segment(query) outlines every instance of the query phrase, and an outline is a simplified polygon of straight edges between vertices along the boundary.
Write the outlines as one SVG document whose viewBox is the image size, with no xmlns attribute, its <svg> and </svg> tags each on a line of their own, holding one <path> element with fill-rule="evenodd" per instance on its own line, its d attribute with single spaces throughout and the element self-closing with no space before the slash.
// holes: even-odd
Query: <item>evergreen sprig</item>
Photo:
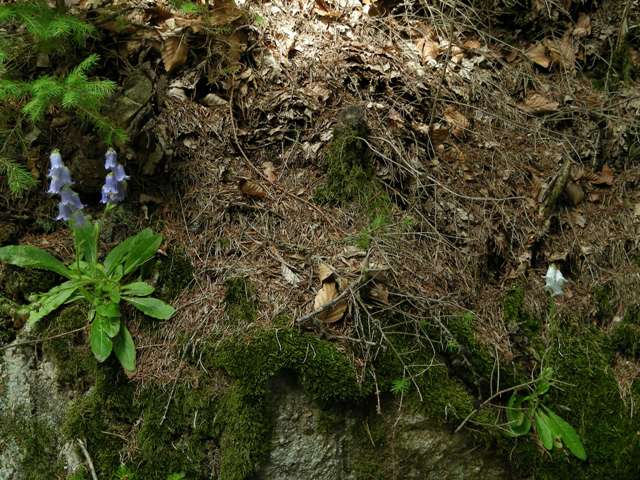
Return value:
<svg viewBox="0 0 640 480">
<path fill-rule="evenodd" d="M 0 175 L 5 176 L 10 192 L 15 196 L 19 196 L 31 189 L 36 185 L 36 181 L 24 166 L 10 159 L 4 157 L 0 157 Z"/>
<path fill-rule="evenodd" d="M 0 24 L 14 21 L 23 25 L 36 42 L 42 43 L 60 39 L 70 39 L 78 45 L 82 45 L 86 39 L 95 33 L 95 28 L 90 24 L 70 15 L 65 14 L 49 7 L 44 0 L 29 0 L 0 6 Z"/>
</svg>

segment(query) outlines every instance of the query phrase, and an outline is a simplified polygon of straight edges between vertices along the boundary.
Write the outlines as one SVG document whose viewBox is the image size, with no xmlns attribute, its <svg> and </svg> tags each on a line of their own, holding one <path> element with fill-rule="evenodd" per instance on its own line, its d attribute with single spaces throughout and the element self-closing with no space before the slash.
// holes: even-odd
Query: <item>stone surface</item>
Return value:
<svg viewBox="0 0 640 480">
<path fill-rule="evenodd" d="M 273 403 L 276 409 L 270 456 L 257 478 L 264 480 L 305 479 L 310 480 L 356 480 L 353 466 L 358 460 L 355 446 L 363 441 L 353 435 L 357 412 L 344 411 L 330 429 L 323 428 L 320 410 L 309 401 L 299 389 L 286 383 L 279 382 L 273 387 L 276 391 Z M 397 419 L 394 405 L 387 405 L 389 431 L 395 432 L 385 442 L 386 447 L 379 454 L 385 457 L 381 463 L 389 468 L 391 472 L 379 471 L 376 478 L 396 478 L 422 480 L 493 480 L 509 478 L 506 467 L 488 452 L 476 448 L 465 433 L 455 434 L 434 424 L 424 416 L 402 412 Z"/>
</svg>

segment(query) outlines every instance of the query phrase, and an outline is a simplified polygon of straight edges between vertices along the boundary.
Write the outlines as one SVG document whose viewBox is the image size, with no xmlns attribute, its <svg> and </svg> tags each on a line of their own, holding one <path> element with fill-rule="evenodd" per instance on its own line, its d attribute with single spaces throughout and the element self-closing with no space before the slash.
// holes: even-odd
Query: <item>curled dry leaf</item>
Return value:
<svg viewBox="0 0 640 480">
<path fill-rule="evenodd" d="M 318 273 L 320 281 L 323 284 L 327 282 L 335 280 L 335 273 L 332 267 L 324 263 L 319 265 L 318 269 Z"/>
<path fill-rule="evenodd" d="M 170 72 L 177 67 L 182 65 L 187 61 L 188 47 L 186 37 L 185 35 L 167 37 L 163 42 L 161 48 L 161 55 L 166 72 Z"/>
<path fill-rule="evenodd" d="M 591 34 L 591 23 L 589 15 L 583 12 L 584 13 L 580 13 L 577 21 L 572 33 L 574 36 L 579 38 L 587 36 Z"/>
<path fill-rule="evenodd" d="M 284 278 L 287 282 L 288 283 L 294 286 L 296 286 L 300 283 L 301 279 L 299 275 L 298 275 L 289 268 L 286 264 L 282 263 L 281 270 L 281 272 Z"/>
<path fill-rule="evenodd" d="M 546 49 L 545 45 L 541 43 L 537 43 L 526 51 L 526 55 L 530 60 L 539 65 L 545 68 L 549 68 L 551 63 L 551 59 L 547 56 Z"/>
<path fill-rule="evenodd" d="M 389 293 L 385 285 L 378 283 L 374 283 L 369 291 L 369 295 L 371 299 L 377 302 L 385 305 L 389 305 Z"/>
<path fill-rule="evenodd" d="M 420 54 L 421 58 L 424 62 L 432 61 L 436 61 L 441 52 L 441 48 L 438 42 L 431 39 L 427 37 L 423 37 L 416 42 L 416 46 Z"/>
<path fill-rule="evenodd" d="M 480 41 L 473 39 L 475 40 L 467 40 L 463 45 L 464 48 L 469 50 L 473 50 L 481 48 L 481 44 Z"/>
<path fill-rule="evenodd" d="M 531 93 L 525 98 L 524 102 L 517 106 L 522 110 L 531 113 L 543 114 L 544 113 L 551 113 L 557 111 L 559 107 L 559 103 L 550 99 L 542 94 L 536 93 Z"/>
<path fill-rule="evenodd" d="M 338 295 L 337 287 L 335 282 L 328 282 L 323 284 L 322 288 L 317 293 L 314 300 L 314 310 L 317 311 L 321 309 L 334 300 Z M 343 316 L 348 306 L 345 298 L 320 313 L 318 316 L 321 321 L 328 323 L 333 323 L 339 321 Z"/>
<path fill-rule="evenodd" d="M 568 71 L 574 71 L 575 67 L 576 55 L 572 40 L 569 35 L 564 35 L 562 39 L 556 40 L 545 40 L 544 43 L 549 51 L 552 60 L 555 64 L 559 65 L 564 69 Z"/>
<path fill-rule="evenodd" d="M 460 112 L 453 107 L 449 106 L 444 110 L 443 115 L 448 124 L 452 126 L 452 132 L 454 136 L 459 138 L 463 136 L 465 132 L 470 126 L 469 120 Z"/>
<path fill-rule="evenodd" d="M 589 180 L 593 185 L 608 186 L 612 186 L 614 182 L 614 177 L 613 172 L 609 166 L 606 163 L 602 168 L 601 172 L 598 175 L 590 176 Z"/>
<path fill-rule="evenodd" d="M 262 199 L 266 198 L 266 193 L 264 189 L 260 185 L 254 181 L 249 179 L 241 179 L 238 185 L 241 192 L 245 195 L 249 197 L 258 199 Z"/>
<path fill-rule="evenodd" d="M 275 168 L 272 162 L 267 161 L 263 163 L 263 172 L 268 181 L 273 183 L 277 181 L 277 176 L 275 172 Z"/>
</svg>

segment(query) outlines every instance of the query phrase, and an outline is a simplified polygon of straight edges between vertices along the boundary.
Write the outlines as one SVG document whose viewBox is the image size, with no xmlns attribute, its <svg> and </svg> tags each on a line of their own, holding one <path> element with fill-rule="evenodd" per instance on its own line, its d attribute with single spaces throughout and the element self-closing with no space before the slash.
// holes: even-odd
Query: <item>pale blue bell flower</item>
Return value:
<svg viewBox="0 0 640 480">
<path fill-rule="evenodd" d="M 106 153 L 105 156 L 105 170 L 112 170 L 116 168 L 117 162 L 117 155 L 116 151 L 112 148 L 109 148 Z"/>
</svg>

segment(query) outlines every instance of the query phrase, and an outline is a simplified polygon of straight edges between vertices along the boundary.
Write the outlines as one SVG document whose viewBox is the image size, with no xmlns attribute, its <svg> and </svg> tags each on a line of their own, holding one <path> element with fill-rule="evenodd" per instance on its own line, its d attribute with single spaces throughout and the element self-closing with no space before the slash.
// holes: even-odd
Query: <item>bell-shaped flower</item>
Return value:
<svg viewBox="0 0 640 480">
<path fill-rule="evenodd" d="M 61 155 L 58 149 L 54 149 L 51 154 L 50 157 L 50 161 L 51 169 L 55 169 L 64 166 L 63 162 L 62 161 Z"/>
<path fill-rule="evenodd" d="M 48 176 L 51 180 L 48 191 L 46 191 L 50 194 L 59 194 L 62 188 L 69 185 L 73 184 L 69 170 L 66 166 L 62 165 L 62 166 L 53 168 L 49 171 Z"/>
<path fill-rule="evenodd" d="M 545 288 L 554 296 L 558 296 L 563 294 L 563 286 L 567 281 L 564 277 L 559 269 L 552 262 L 549 266 L 545 276 Z"/>
<path fill-rule="evenodd" d="M 59 212 L 57 218 L 56 216 L 56 220 L 61 220 L 68 221 L 72 216 L 75 211 L 72 206 L 64 203 L 59 203 L 58 206 L 58 210 Z"/>
<path fill-rule="evenodd" d="M 115 177 L 118 182 L 123 182 L 129 179 L 130 177 L 126 175 L 124 168 L 121 164 L 118 163 L 112 171 Z"/>
<path fill-rule="evenodd" d="M 112 148 L 109 148 L 106 153 L 105 156 L 105 170 L 112 170 L 116 168 L 117 162 L 117 155 L 116 151 Z"/>
<path fill-rule="evenodd" d="M 84 206 L 81 202 L 79 197 L 77 193 L 67 187 L 62 189 L 60 193 L 61 199 L 61 203 L 71 206 L 73 209 L 78 210 L 82 209 Z"/>
</svg>

